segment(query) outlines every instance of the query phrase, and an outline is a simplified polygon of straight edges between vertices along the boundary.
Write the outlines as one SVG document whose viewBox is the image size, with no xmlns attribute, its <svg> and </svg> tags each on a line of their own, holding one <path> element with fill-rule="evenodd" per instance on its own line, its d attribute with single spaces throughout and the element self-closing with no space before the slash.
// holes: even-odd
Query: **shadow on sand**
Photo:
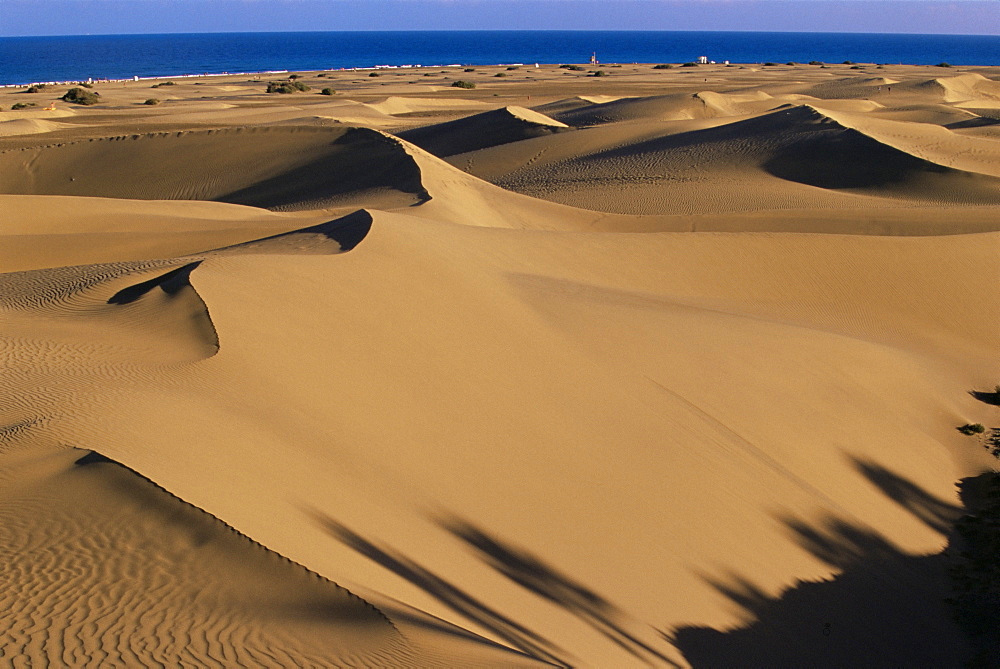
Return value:
<svg viewBox="0 0 1000 669">
<path fill-rule="evenodd" d="M 916 556 L 905 554 L 873 530 L 830 515 L 814 526 L 790 516 L 782 519 L 792 537 L 799 546 L 841 573 L 829 581 L 800 583 L 772 599 L 752 583 L 736 575 L 710 583 L 755 618 L 754 623 L 725 632 L 705 627 L 682 627 L 667 635 L 694 667 L 787 668 L 796 667 L 962 667 L 973 653 L 947 602 L 951 592 L 947 551 L 934 555 Z M 855 468 L 886 495 L 938 533 L 949 534 L 962 509 L 936 497 L 906 479 L 874 463 L 854 459 Z"/>
<path fill-rule="evenodd" d="M 315 512 L 314 516 L 331 535 L 354 550 L 415 585 L 457 613 L 478 624 L 509 644 L 530 656 L 557 666 L 567 667 L 572 666 L 567 660 L 568 655 L 554 644 L 479 600 L 412 560 L 390 549 L 378 546 L 328 516 Z"/>
</svg>

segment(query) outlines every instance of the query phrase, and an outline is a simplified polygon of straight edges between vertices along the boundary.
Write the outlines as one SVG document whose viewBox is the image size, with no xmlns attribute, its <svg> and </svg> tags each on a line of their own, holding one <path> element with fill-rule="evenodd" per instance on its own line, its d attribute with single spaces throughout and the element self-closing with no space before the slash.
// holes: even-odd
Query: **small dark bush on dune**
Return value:
<svg viewBox="0 0 1000 669">
<path fill-rule="evenodd" d="M 465 89 L 473 89 L 477 86 L 475 83 L 463 80 L 457 80 L 450 85 L 453 87 Z"/>
<path fill-rule="evenodd" d="M 812 60 L 807 64 L 814 66 L 818 66 L 823 65 L 825 64 L 821 61 Z"/>
<path fill-rule="evenodd" d="M 61 98 L 63 101 L 81 105 L 92 105 L 100 102 L 98 93 L 86 90 L 77 86 L 68 90 Z"/>
<path fill-rule="evenodd" d="M 381 76 L 380 73 L 376 72 L 372 72 L 367 76 L 372 77 L 377 77 Z"/>
<path fill-rule="evenodd" d="M 172 81 L 165 81 L 167 82 L 162 82 L 154 85 L 150 87 L 152 88 L 156 88 L 168 86 L 172 86 L 176 85 L 176 83 Z"/>
<path fill-rule="evenodd" d="M 498 77 L 498 78 L 502 77 L 506 77 L 508 76 L 506 73 L 502 72 L 495 74 L 494 77 Z"/>
<path fill-rule="evenodd" d="M 762 65 L 771 67 L 779 65 L 777 64 L 779 63 L 772 62 L 766 62 Z"/>
<path fill-rule="evenodd" d="M 698 64 L 693 62 L 686 62 L 681 65 L 681 67 L 697 67 Z"/>
<path fill-rule="evenodd" d="M 331 96 L 335 94 L 336 90 L 328 87 L 321 90 L 320 93 L 322 95 Z"/>
<path fill-rule="evenodd" d="M 293 80 L 301 78 L 301 75 L 295 74 L 291 74 L 288 78 L 289 80 Z"/>
<path fill-rule="evenodd" d="M 518 66 L 510 66 L 506 68 L 509 71 L 515 71 L 521 68 Z"/>
<path fill-rule="evenodd" d="M 941 62 L 936 65 L 936 67 L 948 68 L 952 67 L 949 63 L 945 62 Z"/>
<path fill-rule="evenodd" d="M 266 91 L 268 93 L 290 94 L 297 92 L 305 92 L 311 90 L 309 86 L 301 82 L 295 81 L 287 81 L 285 82 L 269 82 Z"/>
<path fill-rule="evenodd" d="M 477 70 L 474 68 L 465 68 L 463 71 L 467 73 L 471 72 L 475 72 Z"/>
<path fill-rule="evenodd" d="M 603 70 L 598 70 L 593 72 L 588 76 L 597 77 L 604 77 L 609 75 Z"/>
<path fill-rule="evenodd" d="M 981 424 L 978 423 L 974 424 L 966 424 L 956 429 L 963 434 L 972 436 L 970 435 L 983 434 L 985 431 L 985 427 Z"/>
<path fill-rule="evenodd" d="M 11 108 L 12 111 L 15 111 L 37 106 L 36 103 L 25 103 L 15 103 Z"/>
<path fill-rule="evenodd" d="M 652 69 L 656 70 L 660 70 L 673 69 L 675 65 L 669 64 L 658 64 L 652 67 Z"/>
<path fill-rule="evenodd" d="M 47 86 L 44 84 L 36 84 L 32 85 L 25 89 L 24 93 L 38 93 Z"/>
<path fill-rule="evenodd" d="M 145 100 L 143 104 L 153 106 L 151 105 L 156 105 L 160 104 L 160 100 L 156 98 L 151 98 L 146 100 Z"/>
</svg>

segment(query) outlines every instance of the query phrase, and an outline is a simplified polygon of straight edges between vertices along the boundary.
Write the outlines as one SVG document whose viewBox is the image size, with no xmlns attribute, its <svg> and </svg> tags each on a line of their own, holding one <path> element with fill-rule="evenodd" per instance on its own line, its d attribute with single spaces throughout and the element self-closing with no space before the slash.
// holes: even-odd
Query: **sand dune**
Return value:
<svg viewBox="0 0 1000 669">
<path fill-rule="evenodd" d="M 449 122 L 402 132 L 400 137 L 440 157 L 448 156 L 568 130 L 569 126 L 530 109 L 514 106 L 507 107 Z"/>
<path fill-rule="evenodd" d="M 954 428 L 974 423 L 997 427 L 1000 333 L 996 262 L 1000 249 L 1000 156 L 991 113 L 1000 72 L 985 69 L 932 79 L 925 68 L 891 65 L 855 78 L 847 67 L 699 68 L 697 73 L 626 66 L 598 80 L 544 65 L 529 80 L 495 80 L 496 67 L 466 73 L 480 88 L 451 91 L 442 78 L 408 88 L 402 72 L 387 86 L 352 72 L 306 73 L 308 85 L 335 87 L 338 96 L 264 94 L 261 83 L 230 75 L 161 89 L 169 102 L 146 108 L 147 86 L 106 87 L 101 106 L 64 117 L 0 116 L 0 383 L 8 401 L 0 404 L 0 656 L 27 665 L 169 665 L 449 667 L 963 666 L 977 644 L 952 619 L 950 568 L 961 550 L 952 526 L 964 510 L 955 481 L 1000 467 L 984 435 L 966 437 Z M 0 92 L 5 107 L 21 93 Z"/>
</svg>

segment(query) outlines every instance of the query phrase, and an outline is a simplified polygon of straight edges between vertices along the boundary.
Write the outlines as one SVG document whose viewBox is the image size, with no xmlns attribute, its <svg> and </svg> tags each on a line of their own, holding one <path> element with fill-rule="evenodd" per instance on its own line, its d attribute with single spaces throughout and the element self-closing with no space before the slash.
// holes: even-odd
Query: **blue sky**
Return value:
<svg viewBox="0 0 1000 669">
<path fill-rule="evenodd" d="M 341 30 L 565 29 L 572 30 L 710 30 L 939 33 L 1000 35 L 1000 0 L 0 0 L 0 36 L 81 34 Z"/>
</svg>

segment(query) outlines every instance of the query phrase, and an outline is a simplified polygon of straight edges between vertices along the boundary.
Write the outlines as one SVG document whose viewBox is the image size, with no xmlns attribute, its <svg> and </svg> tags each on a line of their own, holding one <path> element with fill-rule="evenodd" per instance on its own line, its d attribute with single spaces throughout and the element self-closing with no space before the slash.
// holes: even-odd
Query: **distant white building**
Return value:
<svg viewBox="0 0 1000 669">
<path fill-rule="evenodd" d="M 708 64 L 709 61 L 707 56 L 700 56 L 698 59 L 698 63 L 703 64 Z"/>
</svg>

